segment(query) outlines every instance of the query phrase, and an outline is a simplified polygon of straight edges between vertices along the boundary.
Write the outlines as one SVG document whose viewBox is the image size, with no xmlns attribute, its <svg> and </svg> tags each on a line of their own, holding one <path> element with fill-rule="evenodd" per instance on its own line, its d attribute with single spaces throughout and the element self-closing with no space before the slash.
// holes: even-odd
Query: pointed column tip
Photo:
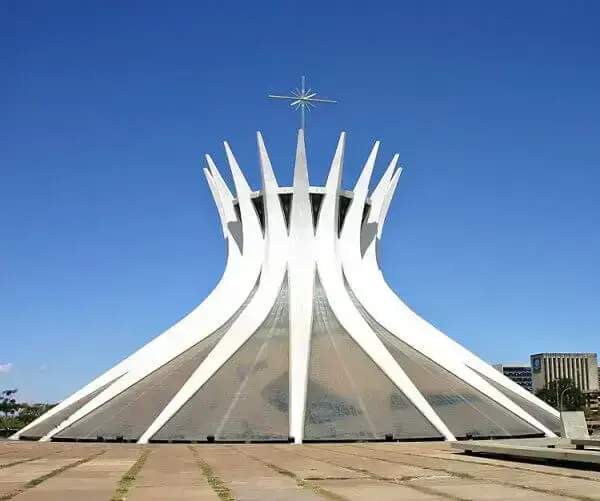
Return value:
<svg viewBox="0 0 600 501">
<path fill-rule="evenodd" d="M 261 134 L 259 130 L 257 133 L 257 138 L 259 158 L 263 183 L 263 188 L 266 192 L 267 188 L 277 190 L 278 186 L 269 155 Z"/>
<path fill-rule="evenodd" d="M 233 153 L 229 144 L 227 140 L 224 140 L 223 143 L 223 145 L 226 151 L 226 153 L 228 156 L 229 158 L 229 155 L 233 155 Z"/>
<path fill-rule="evenodd" d="M 205 158 L 207 163 L 210 170 L 214 178 L 214 174 L 219 171 L 218 170 L 215 163 L 210 154 L 205 154 Z"/>
<path fill-rule="evenodd" d="M 340 134 L 336 149 L 336 154 L 341 154 L 342 156 L 345 148 L 345 146 L 346 132 L 342 131 Z"/>
<path fill-rule="evenodd" d="M 264 153 L 268 158 L 268 153 L 266 147 L 261 131 L 257 131 L 257 140 L 259 151 L 259 155 L 261 159 L 262 157 L 261 153 Z"/>
</svg>

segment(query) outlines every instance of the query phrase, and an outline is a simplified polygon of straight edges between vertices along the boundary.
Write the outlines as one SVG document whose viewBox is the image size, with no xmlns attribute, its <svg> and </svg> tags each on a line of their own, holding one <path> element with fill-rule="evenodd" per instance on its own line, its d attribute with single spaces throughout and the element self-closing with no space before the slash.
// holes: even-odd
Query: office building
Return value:
<svg viewBox="0 0 600 501">
<path fill-rule="evenodd" d="M 518 384 L 522 387 L 531 392 L 532 390 L 532 376 L 531 365 L 524 363 L 503 363 L 494 365 L 492 366 L 510 379 Z"/>
<path fill-rule="evenodd" d="M 532 388 L 534 393 L 543 388 L 547 387 L 549 383 L 558 379 L 570 379 L 582 392 L 587 393 L 599 392 L 599 383 L 597 353 L 538 353 L 531 356 L 532 380 Z"/>
</svg>

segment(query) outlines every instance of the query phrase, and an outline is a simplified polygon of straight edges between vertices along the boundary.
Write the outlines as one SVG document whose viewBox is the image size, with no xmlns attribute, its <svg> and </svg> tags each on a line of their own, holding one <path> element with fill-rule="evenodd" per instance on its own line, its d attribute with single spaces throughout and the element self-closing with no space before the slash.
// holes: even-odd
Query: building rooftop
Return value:
<svg viewBox="0 0 600 501">
<path fill-rule="evenodd" d="M 596 357 L 597 355 L 596 353 L 590 352 L 542 352 L 540 353 L 532 354 L 531 357 L 542 356 L 589 356 Z"/>
</svg>

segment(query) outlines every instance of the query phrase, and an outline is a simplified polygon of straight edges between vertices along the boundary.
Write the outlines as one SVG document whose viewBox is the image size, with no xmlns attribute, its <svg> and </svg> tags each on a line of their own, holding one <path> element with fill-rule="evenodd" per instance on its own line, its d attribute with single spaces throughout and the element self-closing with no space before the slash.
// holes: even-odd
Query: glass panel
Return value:
<svg viewBox="0 0 600 501">
<path fill-rule="evenodd" d="M 338 228 L 338 235 L 341 233 L 347 212 L 351 203 L 352 199 L 344 195 L 340 195 L 339 200 Z"/>
<path fill-rule="evenodd" d="M 366 202 L 364 206 L 361 222 L 361 224 L 365 225 L 364 224 L 367 219 L 369 212 L 370 212 L 371 204 L 370 202 Z"/>
<path fill-rule="evenodd" d="M 261 326 L 243 345 L 152 438 L 152 440 L 182 440 L 205 441 L 211 436 L 220 441 L 260 441 L 287 440 L 289 435 L 289 311 L 287 278 L 271 311 Z"/>
<path fill-rule="evenodd" d="M 432 426 L 343 328 L 333 313 L 317 277 L 315 285 L 315 292 L 311 346 L 304 435 L 304 440 L 362 440 L 385 439 L 387 434 L 392 434 L 394 439 L 419 439 L 442 438 L 437 430 Z"/>
<path fill-rule="evenodd" d="M 279 197 L 286 224 L 286 227 L 289 231 L 290 217 L 291 213 L 291 209 L 293 197 L 291 193 L 286 193 L 284 194 L 280 194 Z"/>
<path fill-rule="evenodd" d="M 241 211 L 240 206 L 238 201 L 235 201 L 233 204 L 235 212 L 236 212 L 237 220 L 237 221 L 241 222 L 242 221 L 241 216 Z"/>
<path fill-rule="evenodd" d="M 224 333 L 216 333 L 189 349 L 87 415 L 55 436 L 55 438 L 96 438 L 113 439 L 117 437 L 137 440 L 187 380 L 193 372 L 206 357 Z"/>
<path fill-rule="evenodd" d="M 231 325 L 254 295 L 254 290 L 235 315 L 220 328 L 212 334 L 153 372 L 58 434 L 56 438 L 80 438 L 95 439 L 99 437 L 110 439 L 121 437 L 127 440 L 137 440 L 180 389 L 221 338 L 229 329 Z"/>
<path fill-rule="evenodd" d="M 265 222 L 264 203 L 262 194 L 251 199 L 257 213 L 263 233 L 265 228 Z M 241 218 L 238 220 L 241 221 Z"/>
<path fill-rule="evenodd" d="M 53 429 L 59 425 L 70 416 L 85 405 L 111 385 L 115 380 L 110 382 L 84 397 L 42 422 L 32 427 L 21 435 L 23 438 L 40 438 L 48 433 Z"/>
<path fill-rule="evenodd" d="M 513 392 L 505 388 L 494 381 L 488 378 L 485 375 L 477 373 L 485 380 L 499 391 L 519 405 L 521 408 L 542 424 L 551 430 L 557 433 L 561 433 L 561 427 L 560 418 L 556 417 L 533 403 Z"/>
<path fill-rule="evenodd" d="M 319 193 L 310 193 L 310 199 L 312 207 L 313 223 L 314 228 L 317 228 L 318 219 L 321 206 L 324 195 Z"/>
<path fill-rule="evenodd" d="M 455 436 L 461 438 L 467 436 L 501 436 L 538 435 L 540 431 L 489 398 L 425 356 L 388 332 L 372 318 L 356 298 L 347 284 L 347 289 L 354 303 L 397 361 L 415 385 Z"/>
</svg>

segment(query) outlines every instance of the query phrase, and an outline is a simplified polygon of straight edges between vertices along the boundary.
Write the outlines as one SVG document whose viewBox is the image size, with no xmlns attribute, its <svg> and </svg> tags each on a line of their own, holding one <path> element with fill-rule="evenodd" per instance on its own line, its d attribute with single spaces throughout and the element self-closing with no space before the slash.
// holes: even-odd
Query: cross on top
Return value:
<svg viewBox="0 0 600 501">
<path fill-rule="evenodd" d="M 301 128 L 305 129 L 305 112 L 316 106 L 316 103 L 336 103 L 336 101 L 316 97 L 317 93 L 305 88 L 305 78 L 303 75 L 302 78 L 301 89 L 296 88 L 290 95 L 270 95 L 267 97 L 275 99 L 288 100 L 293 101 L 289 104 L 297 110 L 300 110 L 301 116 Z"/>
</svg>

